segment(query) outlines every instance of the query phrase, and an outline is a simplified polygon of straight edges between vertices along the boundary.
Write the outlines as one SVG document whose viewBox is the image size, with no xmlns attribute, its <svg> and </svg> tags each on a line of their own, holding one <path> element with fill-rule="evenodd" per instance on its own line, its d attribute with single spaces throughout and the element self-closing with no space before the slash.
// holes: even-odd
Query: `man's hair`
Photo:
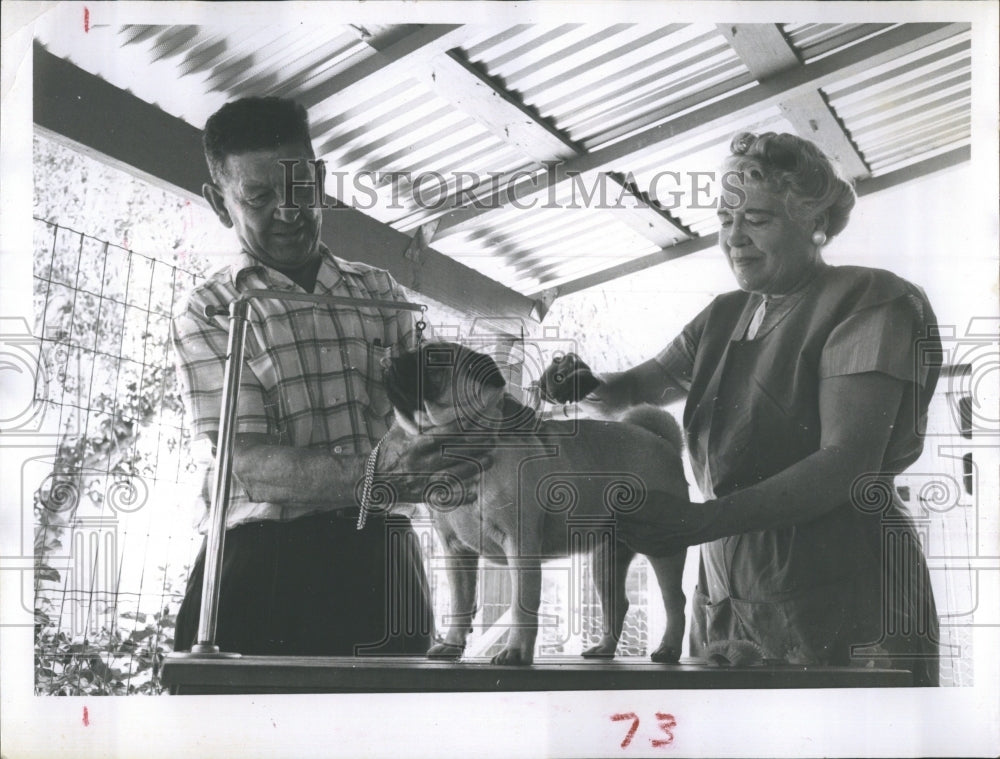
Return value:
<svg viewBox="0 0 1000 759">
<path fill-rule="evenodd" d="M 213 180 L 217 182 L 224 173 L 224 166 L 227 156 L 240 154 L 255 150 L 274 149 L 284 145 L 299 143 L 305 147 L 310 157 L 314 157 L 309 130 L 307 111 L 303 106 L 290 99 L 274 97 L 248 97 L 227 103 L 208 119 L 203 134 L 203 145 L 208 168 Z"/>
</svg>

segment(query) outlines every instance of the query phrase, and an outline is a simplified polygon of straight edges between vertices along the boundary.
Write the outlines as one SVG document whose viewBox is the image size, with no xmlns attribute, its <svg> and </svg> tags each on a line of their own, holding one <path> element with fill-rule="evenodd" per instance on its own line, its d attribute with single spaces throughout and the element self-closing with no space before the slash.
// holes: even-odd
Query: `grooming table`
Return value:
<svg viewBox="0 0 1000 759">
<path fill-rule="evenodd" d="M 640 659 L 620 659 L 598 663 L 582 662 L 579 657 L 543 658 L 530 667 L 494 667 L 487 660 L 455 663 L 430 661 L 419 657 L 335 657 L 247 656 L 236 658 L 167 658 L 161 676 L 173 694 L 328 693 L 412 693 L 717 689 L 903 687 L 913 684 L 908 671 L 841 667 L 815 667 L 784 665 L 720 668 L 685 659 L 680 665 L 663 665 Z"/>
</svg>

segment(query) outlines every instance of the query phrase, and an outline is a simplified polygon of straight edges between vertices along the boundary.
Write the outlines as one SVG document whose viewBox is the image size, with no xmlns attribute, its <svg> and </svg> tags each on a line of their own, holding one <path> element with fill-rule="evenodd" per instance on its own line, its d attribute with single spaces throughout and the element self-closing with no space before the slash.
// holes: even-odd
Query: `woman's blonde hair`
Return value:
<svg viewBox="0 0 1000 759">
<path fill-rule="evenodd" d="M 809 219 L 825 213 L 827 224 L 824 230 L 829 239 L 845 229 L 856 199 L 853 187 L 840 174 L 829 158 L 812 142 L 791 134 L 770 132 L 759 134 L 743 132 L 735 136 L 730 145 L 731 155 L 725 160 L 725 168 L 730 171 L 742 172 L 745 180 L 760 182 L 771 191 L 785 196 L 786 209 L 792 218 Z"/>
</svg>

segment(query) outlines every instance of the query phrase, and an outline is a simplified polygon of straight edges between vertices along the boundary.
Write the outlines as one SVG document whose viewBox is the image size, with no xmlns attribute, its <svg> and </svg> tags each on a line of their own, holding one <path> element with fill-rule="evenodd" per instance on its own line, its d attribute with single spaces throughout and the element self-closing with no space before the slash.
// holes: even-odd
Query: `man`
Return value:
<svg viewBox="0 0 1000 759">
<path fill-rule="evenodd" d="M 362 653 L 425 653 L 432 638 L 433 619 L 417 542 L 407 519 L 373 517 L 364 530 L 356 530 L 358 487 L 369 452 L 390 426 L 392 410 L 381 383 L 381 360 L 389 350 L 413 343 L 413 312 L 382 307 L 337 306 L 271 299 L 254 299 L 251 306 L 237 410 L 234 480 L 227 518 L 216 642 L 222 650 L 251 654 L 350 655 Z M 234 230 L 243 251 L 236 263 L 215 273 L 191 293 L 186 309 L 172 323 L 178 368 L 193 435 L 217 442 L 228 328 L 226 316 L 206 316 L 206 306 L 226 306 L 248 289 L 272 289 L 378 300 L 402 300 L 400 289 L 388 273 L 334 256 L 320 240 L 322 199 L 315 195 L 315 179 L 322 179 L 323 163 L 315 161 L 304 107 L 279 98 L 249 98 L 226 104 L 207 121 L 204 148 L 212 180 L 202 192 L 223 225 Z M 434 443 L 378 463 L 379 475 L 394 474 L 391 483 L 400 499 L 419 502 L 429 476 L 418 474 L 446 470 L 469 484 L 474 465 L 443 459 Z M 196 561 L 178 618 L 175 649 L 186 650 L 196 641 L 204 566 L 204 546 Z M 294 166 L 294 198 L 286 198 L 285 165 Z M 200 528 L 207 530 L 207 509 Z"/>
</svg>

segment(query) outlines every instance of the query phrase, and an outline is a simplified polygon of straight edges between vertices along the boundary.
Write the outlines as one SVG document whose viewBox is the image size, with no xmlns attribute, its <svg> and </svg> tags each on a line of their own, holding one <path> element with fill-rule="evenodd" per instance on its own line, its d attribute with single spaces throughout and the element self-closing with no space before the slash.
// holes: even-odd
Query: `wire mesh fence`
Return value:
<svg viewBox="0 0 1000 759">
<path fill-rule="evenodd" d="M 34 398 L 44 409 L 45 425 L 55 442 L 50 452 L 33 458 L 25 475 L 35 518 L 36 689 L 41 693 L 113 693 L 158 692 L 158 663 L 172 644 L 173 619 L 198 537 L 191 528 L 189 492 L 195 485 L 197 466 L 184 425 L 169 339 L 169 320 L 179 297 L 198 280 L 198 274 L 44 220 L 34 220 L 34 297 L 39 358 Z"/>
</svg>

